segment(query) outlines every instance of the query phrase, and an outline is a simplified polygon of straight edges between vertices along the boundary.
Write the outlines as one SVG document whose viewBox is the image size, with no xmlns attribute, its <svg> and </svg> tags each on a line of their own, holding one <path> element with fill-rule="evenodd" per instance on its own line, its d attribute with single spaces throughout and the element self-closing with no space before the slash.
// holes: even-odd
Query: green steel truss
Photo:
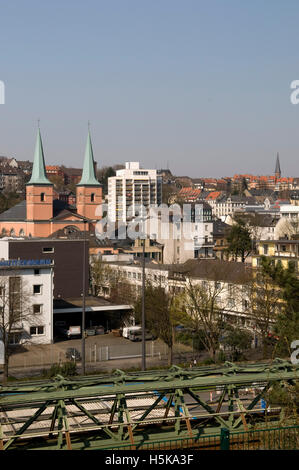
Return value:
<svg viewBox="0 0 299 470">
<path fill-rule="evenodd" d="M 242 367 L 228 362 L 222 367 L 204 367 L 185 369 L 174 366 L 168 370 L 128 373 L 118 370 L 112 375 L 93 376 L 69 379 L 58 376 L 53 380 L 10 385 L 0 387 L 0 449 L 84 449 L 117 448 L 123 445 L 135 450 L 148 443 L 160 442 L 169 439 L 193 440 L 210 433 L 220 436 L 221 429 L 226 429 L 230 432 L 249 431 L 266 423 L 277 424 L 281 409 L 267 410 L 261 409 L 260 400 L 274 383 L 294 385 L 298 378 L 299 367 L 283 360 L 277 359 L 271 364 L 250 364 Z"/>
</svg>

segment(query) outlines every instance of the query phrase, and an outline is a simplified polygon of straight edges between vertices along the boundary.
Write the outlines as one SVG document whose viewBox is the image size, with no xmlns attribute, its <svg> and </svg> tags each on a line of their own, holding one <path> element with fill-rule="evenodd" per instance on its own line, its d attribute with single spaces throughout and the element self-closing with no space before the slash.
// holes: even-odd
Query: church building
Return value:
<svg viewBox="0 0 299 470">
<path fill-rule="evenodd" d="M 76 206 L 70 206 L 66 202 L 54 198 L 53 184 L 47 179 L 43 148 L 40 130 L 38 130 L 31 178 L 26 187 L 26 199 L 8 210 L 0 214 L 0 236 L 11 236 L 48 237 L 58 230 L 64 229 L 65 234 L 76 231 L 93 231 L 97 222 L 101 217 L 100 212 L 100 207 L 102 203 L 102 188 L 100 183 L 96 179 L 92 145 L 91 141 L 90 132 L 88 132 L 82 175 L 81 180 L 76 187 Z"/>
</svg>

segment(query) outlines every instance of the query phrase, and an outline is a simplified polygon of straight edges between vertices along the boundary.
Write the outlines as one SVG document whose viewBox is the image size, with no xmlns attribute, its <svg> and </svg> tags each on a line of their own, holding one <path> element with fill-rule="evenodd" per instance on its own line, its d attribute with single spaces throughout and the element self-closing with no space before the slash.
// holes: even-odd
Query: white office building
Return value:
<svg viewBox="0 0 299 470">
<path fill-rule="evenodd" d="M 16 344 L 50 344 L 53 340 L 53 265 L 51 260 L 4 260 L 3 257 L 0 263 L 0 308 L 4 313 L 4 317 L 1 317 L 0 326 L 0 337 L 4 331 L 9 336 L 9 341 L 11 345 Z"/>
<path fill-rule="evenodd" d="M 113 222 L 126 222 L 137 216 L 146 214 L 140 212 L 141 205 L 147 209 L 153 205 L 160 205 L 162 202 L 162 178 L 157 175 L 157 170 L 142 169 L 139 162 L 126 162 L 125 169 L 117 170 L 116 176 L 108 178 L 108 218 Z"/>
</svg>

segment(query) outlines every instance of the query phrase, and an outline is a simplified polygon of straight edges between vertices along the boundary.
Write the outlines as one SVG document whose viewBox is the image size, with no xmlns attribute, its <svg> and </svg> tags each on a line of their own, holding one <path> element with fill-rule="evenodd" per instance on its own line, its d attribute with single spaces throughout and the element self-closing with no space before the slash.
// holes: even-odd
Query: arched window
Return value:
<svg viewBox="0 0 299 470">
<path fill-rule="evenodd" d="M 45 193 L 41 193 L 41 197 L 40 195 L 41 199 L 41 201 L 44 202 L 45 200 Z"/>
<path fill-rule="evenodd" d="M 91 202 L 94 202 L 95 200 L 95 195 L 93 192 L 91 195 Z"/>
<path fill-rule="evenodd" d="M 23 229 L 21 228 L 19 232 L 19 236 L 25 236 L 25 233 Z"/>
<path fill-rule="evenodd" d="M 1 233 L 1 237 L 2 235 L 3 237 L 7 235 L 7 232 L 5 228 L 3 228 Z"/>
<path fill-rule="evenodd" d="M 10 236 L 15 236 L 15 231 L 13 227 L 10 231 Z"/>
</svg>

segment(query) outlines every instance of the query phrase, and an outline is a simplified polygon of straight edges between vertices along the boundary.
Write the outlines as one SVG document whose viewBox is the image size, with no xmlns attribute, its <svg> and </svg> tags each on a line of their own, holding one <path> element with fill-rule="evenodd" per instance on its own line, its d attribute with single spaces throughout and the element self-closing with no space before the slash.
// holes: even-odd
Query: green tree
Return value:
<svg viewBox="0 0 299 470">
<path fill-rule="evenodd" d="M 108 178 L 116 175 L 116 172 L 114 168 L 110 166 L 111 167 L 103 167 L 97 171 L 97 176 L 98 180 L 102 185 L 103 194 L 107 194 L 108 192 Z"/>
<path fill-rule="evenodd" d="M 279 338 L 278 347 L 278 352 L 283 355 L 291 353 L 291 342 L 299 339 L 299 281 L 293 265 L 290 263 L 288 269 L 284 270 L 282 275 L 273 277 L 275 278 L 278 285 L 282 290 L 283 305 L 281 312 L 278 316 L 275 328 L 275 332 Z"/>
<path fill-rule="evenodd" d="M 222 344 L 225 346 L 230 348 L 231 352 L 231 360 L 236 361 L 234 360 L 239 360 L 244 350 L 249 349 L 252 341 L 252 336 L 249 332 L 231 325 L 226 325 L 223 337 Z"/>
<path fill-rule="evenodd" d="M 252 250 L 252 241 L 250 235 L 249 229 L 246 227 L 246 223 L 241 219 L 236 217 L 233 224 L 229 230 L 226 236 L 228 246 L 226 250 L 227 254 L 233 257 L 236 262 L 240 256 L 241 259 L 244 263 L 246 258 Z"/>
</svg>

